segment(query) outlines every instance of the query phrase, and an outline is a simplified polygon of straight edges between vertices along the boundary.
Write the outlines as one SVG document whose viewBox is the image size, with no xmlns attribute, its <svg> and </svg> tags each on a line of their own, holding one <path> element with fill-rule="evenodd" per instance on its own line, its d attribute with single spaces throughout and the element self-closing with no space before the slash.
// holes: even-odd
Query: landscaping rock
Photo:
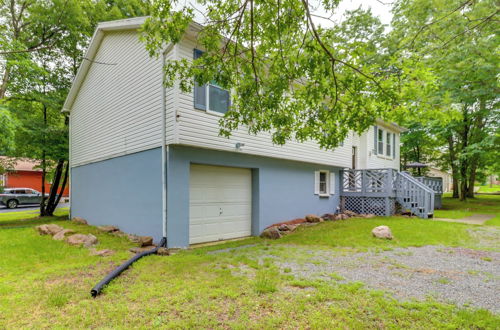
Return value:
<svg viewBox="0 0 500 330">
<path fill-rule="evenodd" d="M 153 245 L 153 238 L 150 236 L 139 236 L 139 243 L 141 247 L 149 246 Z"/>
<path fill-rule="evenodd" d="M 112 235 L 120 237 L 126 237 L 130 239 L 129 235 L 120 230 L 115 231 L 111 232 Z"/>
<path fill-rule="evenodd" d="M 330 214 L 328 213 L 323 215 L 320 217 L 326 221 L 332 221 L 336 220 L 336 215 L 334 214 Z"/>
<path fill-rule="evenodd" d="M 74 233 L 74 231 L 70 229 L 63 229 L 54 235 L 53 238 L 55 240 L 63 240 L 65 239 L 65 235 L 69 233 Z"/>
<path fill-rule="evenodd" d="M 164 247 L 159 247 L 161 248 L 158 248 L 157 254 L 162 256 L 166 256 L 170 255 L 170 253 L 168 249 Z"/>
<path fill-rule="evenodd" d="M 282 235 L 281 234 L 277 227 L 271 227 L 266 229 L 261 233 L 260 237 L 264 238 L 273 239 L 277 239 L 281 238 Z"/>
<path fill-rule="evenodd" d="M 290 229 L 288 225 L 287 224 L 283 224 L 278 226 L 277 226 L 279 231 L 283 232 L 284 231 L 289 231 Z"/>
<path fill-rule="evenodd" d="M 318 216 L 313 214 L 309 214 L 308 216 L 307 214 L 305 218 L 307 222 L 312 223 L 316 223 L 321 222 L 324 220 Z"/>
<path fill-rule="evenodd" d="M 67 243 L 71 245 L 84 245 L 85 247 L 89 247 L 95 244 L 97 244 L 98 240 L 97 239 L 94 235 L 90 234 L 86 235 L 82 234 L 75 234 L 66 238 Z"/>
<path fill-rule="evenodd" d="M 110 233 L 114 232 L 119 231 L 119 228 L 114 226 L 98 226 L 97 228 L 101 231 L 105 232 Z"/>
<path fill-rule="evenodd" d="M 361 216 L 364 218 L 373 218 L 377 216 L 374 214 L 365 214 Z"/>
<path fill-rule="evenodd" d="M 348 216 L 351 217 L 355 217 L 359 216 L 359 214 L 353 211 L 349 210 L 345 210 L 343 213 Z"/>
<path fill-rule="evenodd" d="M 40 235 L 52 235 L 52 236 L 63 230 L 64 228 L 54 224 L 44 224 L 42 225 L 36 227 L 36 228 Z"/>
<path fill-rule="evenodd" d="M 379 238 L 392 240 L 393 238 L 392 232 L 388 226 L 377 226 L 379 227 L 375 227 L 372 231 L 372 235 L 375 237 Z"/>
<path fill-rule="evenodd" d="M 157 247 L 153 245 L 149 245 L 151 246 L 136 247 L 130 248 L 129 251 L 135 253 L 140 253 L 151 250 Z"/>
<path fill-rule="evenodd" d="M 345 220 L 349 218 L 349 216 L 343 213 L 338 214 L 336 216 L 336 220 Z"/>
<path fill-rule="evenodd" d="M 91 255 L 98 256 L 102 256 L 102 257 L 106 256 L 110 256 L 114 254 L 116 252 L 114 251 L 109 249 L 105 249 L 101 250 L 91 249 Z"/>
<path fill-rule="evenodd" d="M 80 217 L 73 217 L 72 220 L 72 222 L 85 225 L 88 225 L 88 222 L 84 219 Z"/>
</svg>

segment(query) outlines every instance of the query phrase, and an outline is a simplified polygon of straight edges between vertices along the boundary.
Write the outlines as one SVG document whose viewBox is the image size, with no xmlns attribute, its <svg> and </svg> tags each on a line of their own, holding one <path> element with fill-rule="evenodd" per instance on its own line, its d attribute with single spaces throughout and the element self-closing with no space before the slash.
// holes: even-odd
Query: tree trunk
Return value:
<svg viewBox="0 0 500 330">
<path fill-rule="evenodd" d="M 467 197 L 468 187 L 468 177 L 469 167 L 470 163 L 468 157 L 463 157 L 460 161 L 460 201 L 465 201 Z M 468 146 L 469 138 L 470 125 L 467 106 L 465 105 L 463 106 L 462 115 L 463 113 L 462 128 L 461 134 L 462 140 L 461 151 L 462 153 L 466 151 Z"/>
<path fill-rule="evenodd" d="M 46 171 L 46 158 L 45 151 L 43 151 L 42 158 L 42 169 L 41 188 L 41 193 L 40 212 L 40 216 L 42 217 L 46 215 L 45 198 L 45 191 Z"/>
<path fill-rule="evenodd" d="M 452 198 L 459 198 L 459 187 L 458 172 L 457 167 L 455 161 L 456 161 L 455 148 L 452 134 L 451 133 L 448 137 L 449 155 L 450 166 L 452 171 L 453 185 L 453 189 Z"/>
<path fill-rule="evenodd" d="M 45 214 L 48 216 L 52 216 L 55 209 L 57 205 L 55 203 L 60 182 L 61 177 L 63 172 L 64 160 L 60 159 L 57 164 L 54 176 L 46 206 L 46 210 Z"/>
<path fill-rule="evenodd" d="M 459 182 L 455 174 L 454 176 L 453 174 L 452 183 L 453 181 L 452 185 L 453 187 L 452 198 L 459 198 Z"/>
<path fill-rule="evenodd" d="M 469 178 L 468 188 L 467 193 L 467 197 L 470 198 L 474 198 L 474 189 L 475 181 L 477 170 L 477 159 L 474 159 L 472 162 L 470 169 Z"/>
<path fill-rule="evenodd" d="M 40 215 L 41 217 L 46 216 L 45 192 L 46 170 L 46 152 L 44 149 L 42 152 L 42 180 L 41 184 L 42 184 L 41 192 Z M 44 133 L 47 125 L 47 108 L 45 104 L 42 104 L 43 110 L 43 115 Z M 42 138 L 45 146 L 46 141 L 45 137 L 45 132 Z"/>
<path fill-rule="evenodd" d="M 69 175 L 69 160 L 66 164 L 65 168 L 63 181 L 61 185 L 59 194 L 56 200 L 54 209 L 55 211 L 55 206 L 56 208 L 59 203 L 61 198 L 62 197 L 66 187 Z"/>
<path fill-rule="evenodd" d="M 7 89 L 7 85 L 9 80 L 10 72 L 10 68 L 7 64 L 5 69 L 2 80 L 2 83 L 0 87 L 0 99 L 3 99 L 5 96 Z"/>
</svg>

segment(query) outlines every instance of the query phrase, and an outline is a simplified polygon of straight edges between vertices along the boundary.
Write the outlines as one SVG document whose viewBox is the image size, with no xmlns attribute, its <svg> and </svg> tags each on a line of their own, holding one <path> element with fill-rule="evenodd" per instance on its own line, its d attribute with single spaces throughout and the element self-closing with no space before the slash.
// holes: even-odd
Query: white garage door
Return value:
<svg viewBox="0 0 500 330">
<path fill-rule="evenodd" d="M 190 244 L 215 241 L 219 240 L 251 236 L 251 170 L 247 169 L 217 166 L 199 165 L 191 165 L 190 174 Z"/>
</svg>

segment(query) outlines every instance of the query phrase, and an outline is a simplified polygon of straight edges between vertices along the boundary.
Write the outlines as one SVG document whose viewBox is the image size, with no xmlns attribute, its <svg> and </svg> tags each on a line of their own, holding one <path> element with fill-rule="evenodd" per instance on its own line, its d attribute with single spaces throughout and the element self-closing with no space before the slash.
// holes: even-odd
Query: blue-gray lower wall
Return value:
<svg viewBox="0 0 500 330">
<path fill-rule="evenodd" d="M 274 223 L 295 219 L 310 213 L 321 214 L 334 211 L 339 204 L 339 188 L 337 184 L 335 194 L 325 198 L 314 194 L 314 172 L 321 169 L 328 170 L 336 173 L 336 183 L 338 183 L 338 172 L 339 168 L 249 155 L 237 152 L 226 152 L 180 146 L 169 146 L 168 200 L 168 221 L 167 232 L 169 247 L 184 247 L 189 245 L 189 177 L 191 164 L 202 164 L 252 168 L 252 204 L 252 234 L 257 235 L 265 228 Z"/>
<path fill-rule="evenodd" d="M 71 215 L 83 217 L 92 225 L 115 225 L 125 232 L 141 235 L 152 235 L 157 242 L 162 238 L 161 167 L 161 148 L 145 151 L 72 168 L 71 173 Z"/>
<path fill-rule="evenodd" d="M 227 152 L 180 146 L 170 146 L 168 153 L 169 162 L 167 183 L 168 203 L 167 214 L 168 218 L 167 233 L 169 247 L 187 247 L 189 243 L 189 200 L 190 164 L 202 164 L 249 168 L 252 169 L 252 234 L 257 235 L 268 226 L 275 223 L 302 217 L 309 213 L 320 214 L 334 211 L 339 204 L 339 188 L 337 184 L 335 194 L 328 197 L 320 197 L 314 194 L 314 172 L 318 170 L 328 170 L 337 174 L 334 182 L 338 183 L 338 168 L 319 165 L 249 155 L 236 152 Z M 161 151 L 159 148 L 72 168 L 72 178 L 71 215 L 85 218 L 93 225 L 114 225 L 128 233 L 153 236 L 157 243 L 162 236 L 161 169 Z"/>
</svg>

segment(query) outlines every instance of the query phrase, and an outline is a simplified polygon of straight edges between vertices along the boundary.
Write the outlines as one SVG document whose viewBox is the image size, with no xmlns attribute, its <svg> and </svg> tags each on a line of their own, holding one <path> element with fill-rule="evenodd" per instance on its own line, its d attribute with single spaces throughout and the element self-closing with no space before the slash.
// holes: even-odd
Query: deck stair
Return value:
<svg viewBox="0 0 500 330">
<path fill-rule="evenodd" d="M 396 187 L 396 201 L 405 209 L 409 210 L 412 214 L 425 219 L 433 217 L 434 209 L 435 191 L 406 172 L 397 172 L 397 178 L 395 183 Z"/>
<path fill-rule="evenodd" d="M 433 217 L 435 206 L 439 207 L 442 193 L 442 181 L 438 178 L 433 178 L 421 177 L 417 178 L 406 172 L 402 172 L 392 169 L 371 169 L 357 170 L 347 169 L 342 172 L 341 195 L 341 208 L 361 213 L 373 213 L 379 215 L 391 215 L 395 214 L 397 209 L 407 210 L 418 217 L 426 219 Z"/>
</svg>

